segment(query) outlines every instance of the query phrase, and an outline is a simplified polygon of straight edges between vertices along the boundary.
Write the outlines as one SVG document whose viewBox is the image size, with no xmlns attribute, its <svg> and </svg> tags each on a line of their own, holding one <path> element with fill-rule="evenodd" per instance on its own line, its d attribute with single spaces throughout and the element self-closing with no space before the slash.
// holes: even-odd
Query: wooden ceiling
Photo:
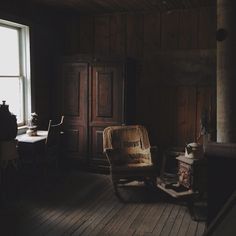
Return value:
<svg viewBox="0 0 236 236">
<path fill-rule="evenodd" d="M 166 11 L 174 9 L 199 8 L 197 7 L 210 7 L 216 5 L 216 0 L 33 0 L 32 2 L 42 6 L 48 6 L 60 8 L 65 8 L 82 12 L 99 12 L 104 13 L 115 12 L 146 11 L 153 10 Z"/>
</svg>

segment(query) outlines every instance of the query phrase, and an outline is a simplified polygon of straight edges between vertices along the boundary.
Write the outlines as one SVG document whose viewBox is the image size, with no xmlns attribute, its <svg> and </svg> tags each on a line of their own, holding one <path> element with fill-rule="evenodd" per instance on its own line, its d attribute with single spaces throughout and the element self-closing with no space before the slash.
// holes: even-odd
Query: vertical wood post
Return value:
<svg viewBox="0 0 236 236">
<path fill-rule="evenodd" d="M 236 13 L 236 0 L 217 0 L 217 142 L 236 142 Z"/>
</svg>

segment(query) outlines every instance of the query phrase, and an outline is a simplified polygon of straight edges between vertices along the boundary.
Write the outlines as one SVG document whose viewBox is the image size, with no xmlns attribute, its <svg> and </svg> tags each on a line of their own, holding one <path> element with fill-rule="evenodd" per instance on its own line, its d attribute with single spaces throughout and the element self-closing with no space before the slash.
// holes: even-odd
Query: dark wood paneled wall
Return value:
<svg viewBox="0 0 236 236">
<path fill-rule="evenodd" d="M 187 142 L 196 141 L 200 131 L 200 118 L 203 111 L 207 109 L 212 122 L 213 132 L 215 129 L 215 90 L 216 68 L 216 42 L 215 38 L 216 24 L 216 8 L 201 8 L 197 9 L 176 10 L 166 12 L 122 13 L 101 15 L 81 16 L 68 22 L 73 30 L 69 32 L 67 26 L 67 36 L 68 40 L 65 45 L 65 54 L 71 54 L 81 53 L 98 54 L 111 56 L 132 57 L 137 60 L 137 79 L 136 83 L 137 91 L 137 121 L 147 126 L 151 134 L 151 141 L 163 147 L 173 145 L 183 145 Z M 77 40 L 71 49 L 71 40 L 73 38 Z"/>
<path fill-rule="evenodd" d="M 215 37 L 216 25 L 216 8 L 202 8 L 197 9 L 174 10 L 160 13 L 160 12 L 124 13 L 118 13 L 102 15 L 83 15 L 76 17 L 74 14 L 66 23 L 66 31 L 67 39 L 65 49 L 65 53 L 99 53 L 113 56 L 115 55 L 139 57 L 143 58 L 146 53 L 151 54 L 164 50 L 207 49 L 216 49 L 216 41 Z"/>
</svg>

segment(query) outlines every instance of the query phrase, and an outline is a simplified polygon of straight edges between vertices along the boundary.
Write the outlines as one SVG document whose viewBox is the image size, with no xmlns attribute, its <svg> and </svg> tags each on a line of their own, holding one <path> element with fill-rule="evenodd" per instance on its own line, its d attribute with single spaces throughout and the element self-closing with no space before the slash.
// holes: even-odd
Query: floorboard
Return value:
<svg viewBox="0 0 236 236">
<path fill-rule="evenodd" d="M 187 236 L 187 232 L 191 221 L 191 217 L 188 212 L 189 211 L 185 211 L 185 213 L 182 223 L 178 232 L 177 236 L 182 236 L 186 235 Z"/>
<path fill-rule="evenodd" d="M 178 214 L 175 219 L 175 221 L 170 232 L 169 236 L 175 236 L 177 235 L 182 223 L 183 219 L 184 216 L 186 211 L 187 211 L 187 208 L 181 207 L 179 210 Z"/>
<path fill-rule="evenodd" d="M 201 222 L 193 221 L 188 211 L 187 204 L 182 201 L 173 199 L 159 190 L 151 188 L 136 182 L 127 187 L 118 189 L 125 202 L 121 202 L 114 194 L 112 185 L 109 176 L 107 175 L 73 171 L 53 175 L 47 182 L 36 182 L 28 180 L 25 175 L 20 186 L 21 192 L 14 200 L 5 200 L 1 202 L 0 215 L 0 235 L 21 236 L 37 236 L 41 235 L 50 236 L 70 235 L 95 236 L 115 235 L 120 236 L 132 235 L 155 236 L 202 236 L 205 229 L 205 222 Z"/>
</svg>

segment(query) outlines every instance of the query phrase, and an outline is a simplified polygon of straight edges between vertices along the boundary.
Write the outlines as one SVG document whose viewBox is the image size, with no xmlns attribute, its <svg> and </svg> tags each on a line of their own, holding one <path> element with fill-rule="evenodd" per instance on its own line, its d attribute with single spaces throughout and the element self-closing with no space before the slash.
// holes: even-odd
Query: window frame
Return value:
<svg viewBox="0 0 236 236">
<path fill-rule="evenodd" d="M 22 83 L 21 88 L 21 94 L 22 106 L 21 104 L 22 110 L 22 121 L 17 124 L 19 128 L 27 125 L 27 122 L 30 116 L 31 112 L 32 101 L 31 86 L 31 79 L 30 58 L 30 30 L 29 26 L 2 19 L 0 19 L 0 26 L 17 30 L 18 34 L 19 42 L 18 40 L 19 46 L 19 75 L 14 76 L 12 75 L 0 75 L 0 79 L 3 78 L 19 78 L 20 83 Z"/>
</svg>

